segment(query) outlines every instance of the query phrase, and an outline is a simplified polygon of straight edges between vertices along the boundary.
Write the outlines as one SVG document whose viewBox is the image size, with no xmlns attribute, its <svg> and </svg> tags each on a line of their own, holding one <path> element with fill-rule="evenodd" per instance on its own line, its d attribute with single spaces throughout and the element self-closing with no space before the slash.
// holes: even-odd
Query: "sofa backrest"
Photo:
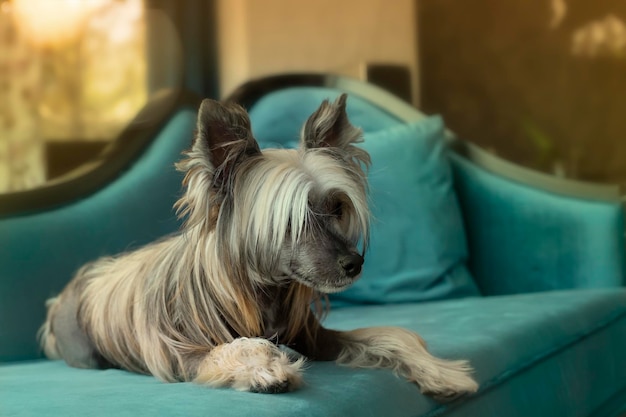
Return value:
<svg viewBox="0 0 626 417">
<path fill-rule="evenodd" d="M 195 108 L 186 107 L 175 112 L 134 164 L 101 189 L 82 199 L 54 208 L 0 219 L 0 361 L 11 361 L 37 358 L 42 355 L 36 339 L 37 330 L 44 320 L 46 299 L 59 293 L 81 265 L 104 255 L 111 255 L 129 250 L 177 230 L 180 226 L 172 207 L 180 194 L 181 176 L 175 171 L 174 164 L 180 157 L 181 152 L 190 146 L 196 120 Z"/>
</svg>

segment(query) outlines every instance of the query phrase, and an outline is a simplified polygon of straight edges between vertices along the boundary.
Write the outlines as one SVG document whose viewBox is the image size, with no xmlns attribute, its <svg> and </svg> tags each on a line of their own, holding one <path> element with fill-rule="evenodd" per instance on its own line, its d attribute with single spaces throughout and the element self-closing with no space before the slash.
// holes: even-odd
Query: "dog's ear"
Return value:
<svg viewBox="0 0 626 417">
<path fill-rule="evenodd" d="M 222 103 L 209 99 L 204 99 L 201 104 L 198 114 L 197 127 L 197 135 L 193 146 L 200 150 L 214 168 L 214 184 L 221 186 L 231 173 L 235 166 L 247 158 L 261 153 L 259 146 L 252 134 L 248 115 L 244 108 L 234 103 Z"/>
<path fill-rule="evenodd" d="M 309 117 L 304 126 L 302 132 L 302 143 L 307 149 L 327 147 L 333 147 L 346 148 L 349 144 L 360 142 L 361 140 L 362 131 L 350 124 L 346 111 L 346 105 L 347 95 L 343 94 L 332 104 L 326 99 L 315 112 Z"/>
</svg>

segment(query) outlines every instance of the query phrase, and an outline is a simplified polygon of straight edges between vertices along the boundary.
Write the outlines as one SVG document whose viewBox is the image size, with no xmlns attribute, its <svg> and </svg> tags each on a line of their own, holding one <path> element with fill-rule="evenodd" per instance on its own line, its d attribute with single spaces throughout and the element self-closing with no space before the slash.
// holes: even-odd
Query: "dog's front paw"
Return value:
<svg viewBox="0 0 626 417">
<path fill-rule="evenodd" d="M 251 392 L 268 394 L 272 394 L 288 392 L 295 388 L 293 383 L 288 379 L 283 380 L 278 380 L 271 382 L 267 381 L 254 386 L 250 387 L 249 391 Z M 242 390 L 248 390 L 246 387 Z"/>
<path fill-rule="evenodd" d="M 472 369 L 468 362 L 463 360 L 455 361 L 451 361 L 436 359 L 428 368 L 416 381 L 420 387 L 421 391 L 426 395 L 432 396 L 436 400 L 442 402 L 448 402 L 466 394 L 475 393 L 479 387 L 477 382 L 471 377 Z"/>
<path fill-rule="evenodd" d="M 304 359 L 299 359 L 292 363 L 284 352 L 277 352 L 274 356 L 265 363 L 251 364 L 245 367 L 240 378 L 236 378 L 232 388 L 239 390 L 261 393 L 282 393 L 292 391 L 298 388 L 302 383 L 302 369 L 304 365 Z"/>
<path fill-rule="evenodd" d="M 302 383 L 302 371 L 305 362 L 302 358 L 292 362 L 287 354 L 283 352 L 276 346 L 267 340 L 258 338 L 239 338 L 230 343 L 218 346 L 211 351 L 200 366 L 194 382 L 200 383 L 215 387 L 231 387 L 236 390 L 263 393 L 280 393 L 296 390 Z"/>
</svg>

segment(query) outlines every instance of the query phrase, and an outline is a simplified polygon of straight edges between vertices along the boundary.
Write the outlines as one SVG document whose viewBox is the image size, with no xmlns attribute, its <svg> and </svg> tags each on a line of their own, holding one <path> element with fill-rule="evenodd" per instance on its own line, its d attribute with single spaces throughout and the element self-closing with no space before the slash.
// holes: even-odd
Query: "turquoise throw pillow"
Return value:
<svg viewBox="0 0 626 417">
<path fill-rule="evenodd" d="M 440 117 L 434 116 L 408 124 L 400 124 L 375 133 L 366 133 L 362 147 L 370 153 L 372 163 L 368 177 L 370 188 L 370 205 L 372 214 L 370 244 L 361 278 L 349 289 L 341 293 L 332 295 L 331 300 L 361 303 L 392 303 L 420 301 L 478 295 L 478 290 L 465 264 L 467 253 L 466 239 L 460 211 L 454 190 L 451 168 L 445 153 L 444 126 Z"/>
</svg>

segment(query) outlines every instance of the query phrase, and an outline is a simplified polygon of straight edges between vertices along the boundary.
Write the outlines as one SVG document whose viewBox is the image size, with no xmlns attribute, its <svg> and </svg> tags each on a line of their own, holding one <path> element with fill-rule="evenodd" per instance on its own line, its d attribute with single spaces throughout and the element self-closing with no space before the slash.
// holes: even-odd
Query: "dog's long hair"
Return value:
<svg viewBox="0 0 626 417">
<path fill-rule="evenodd" d="M 252 135 L 248 114 L 240 106 L 205 100 L 200 107 L 195 141 L 177 168 L 184 173 L 184 193 L 175 206 L 184 223 L 181 232 L 135 251 L 98 260 L 83 267 L 57 298 L 48 301 L 48 316 L 40 334 L 47 357 L 62 358 L 74 367 L 117 367 L 154 375 L 165 381 L 189 381 L 263 392 L 280 392 L 295 388 L 300 382 L 302 360 L 293 361 L 276 347 L 282 343 L 313 359 L 330 360 L 356 367 L 388 367 L 420 385 L 423 391 L 446 397 L 477 389 L 465 361 L 443 361 L 429 355 L 418 335 L 398 328 L 372 328 L 340 333 L 320 326 L 323 294 L 344 290 L 358 278 L 367 244 L 369 220 L 366 173 L 370 155 L 356 145 L 361 141 L 361 131 L 350 124 L 345 111 L 345 94 L 332 103 L 325 101 L 303 126 L 299 150 L 261 150 Z"/>
<path fill-rule="evenodd" d="M 353 145 L 360 141 L 360 131 L 337 117 L 345 117 L 335 110 L 346 105 L 344 95 L 336 104 L 325 102 L 303 127 L 301 148 L 297 150 L 268 150 L 262 153 L 252 137 L 247 113 L 237 105 L 222 106 L 206 100 L 200 108 L 196 141 L 176 168 L 184 173 L 185 193 L 176 204 L 179 215 L 186 219 L 181 233 L 133 252 L 99 260 L 82 268 L 73 282 L 79 299 L 78 317 L 96 348 L 109 362 L 137 372 L 148 372 L 166 381 L 188 379 L 186 363 L 190 355 L 206 353 L 211 347 L 230 342 L 237 336 L 263 336 L 266 332 L 263 309 L 268 307 L 265 291 L 270 287 L 280 285 L 282 297 L 278 315 L 290 317 L 281 342 L 288 343 L 307 326 L 312 311 L 309 305 L 321 297 L 316 289 L 297 281 L 283 282 L 276 269 L 285 245 L 296 248 L 316 230 L 311 198 L 325 199 L 332 195 L 334 200 L 341 202 L 343 237 L 364 252 L 367 240 L 368 214 L 364 168 L 369 162 L 368 153 Z M 48 356 L 57 357 L 49 340 L 44 344 Z M 307 329 L 312 338 L 316 329 Z"/>
</svg>

